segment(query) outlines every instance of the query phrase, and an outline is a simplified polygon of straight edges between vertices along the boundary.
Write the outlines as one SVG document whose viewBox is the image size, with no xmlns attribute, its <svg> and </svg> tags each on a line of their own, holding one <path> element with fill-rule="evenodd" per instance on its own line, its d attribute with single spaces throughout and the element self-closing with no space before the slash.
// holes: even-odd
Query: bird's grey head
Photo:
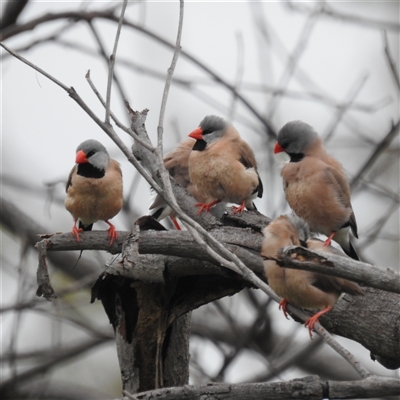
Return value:
<svg viewBox="0 0 400 400">
<path fill-rule="evenodd" d="M 83 142 L 77 147 L 76 152 L 82 151 L 85 155 L 90 164 L 100 170 L 104 170 L 109 162 L 109 155 L 105 147 L 98 141 L 93 139 L 90 139 Z"/>
<path fill-rule="evenodd" d="M 199 126 L 202 129 L 203 139 L 207 144 L 209 144 L 218 139 L 222 137 L 225 132 L 226 128 L 228 125 L 226 121 L 222 118 L 214 115 L 209 115 L 204 118 L 201 122 Z"/>
<path fill-rule="evenodd" d="M 291 155 L 303 154 L 309 147 L 318 137 L 318 135 L 312 127 L 306 123 L 298 120 L 289 122 L 282 127 L 278 134 L 277 140 L 279 145 L 285 150 L 285 152 Z"/>
<path fill-rule="evenodd" d="M 290 214 L 292 215 L 287 215 L 288 220 L 293 226 L 296 230 L 298 234 L 299 238 L 300 241 L 304 243 L 308 240 L 310 236 L 310 232 L 309 227 L 306 221 L 294 214 Z"/>
</svg>

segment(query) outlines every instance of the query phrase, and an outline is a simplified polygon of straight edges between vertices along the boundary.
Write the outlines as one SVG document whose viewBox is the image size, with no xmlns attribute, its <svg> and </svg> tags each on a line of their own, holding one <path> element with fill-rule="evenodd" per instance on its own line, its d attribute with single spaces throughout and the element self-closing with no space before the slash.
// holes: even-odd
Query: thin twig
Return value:
<svg viewBox="0 0 400 400">
<path fill-rule="evenodd" d="M 0 46 L 2 47 L 13 56 L 29 66 L 42 74 L 55 83 L 63 89 L 68 92 L 70 89 L 65 85 L 61 82 L 43 70 L 39 67 L 29 61 L 16 52 L 12 50 L 2 42 L 0 42 Z"/>
<path fill-rule="evenodd" d="M 350 186 L 353 191 L 358 183 L 363 177 L 372 167 L 379 157 L 388 147 L 399 132 L 400 124 L 400 120 L 395 124 L 393 125 L 387 134 L 375 149 L 371 155 L 366 161 L 359 171 L 351 181 Z"/>
<path fill-rule="evenodd" d="M 239 91 L 242 81 L 244 70 L 244 48 L 243 37 L 241 32 L 236 32 L 237 52 L 238 52 L 237 57 L 237 68 L 234 87 L 236 91 Z M 233 121 L 236 109 L 237 97 L 233 94 L 231 103 L 230 108 L 228 113 L 230 121 Z"/>
<path fill-rule="evenodd" d="M 325 16 L 334 19 L 346 22 L 353 24 L 358 24 L 364 27 L 368 27 L 376 29 L 383 29 L 398 32 L 400 31 L 400 24 L 394 22 L 379 20 L 375 20 L 368 18 L 361 17 L 357 15 L 349 14 L 336 10 L 329 6 L 328 2 L 324 2 L 324 6 L 321 11 L 321 16 Z M 302 5 L 297 2 L 291 1 L 287 3 L 289 7 L 295 10 L 308 13 L 313 12 L 307 7 Z"/>
<path fill-rule="evenodd" d="M 184 1 L 180 0 L 180 7 L 179 22 L 176 43 L 172 61 L 168 71 L 165 85 L 161 104 L 158 127 L 157 128 L 157 150 L 156 154 L 160 168 L 161 179 L 164 187 L 167 191 L 169 195 L 170 201 L 174 203 L 178 207 L 171 185 L 169 173 L 164 166 L 163 157 L 163 129 L 164 119 L 167 101 L 172 78 L 181 49 L 181 40 L 183 24 L 184 8 Z"/>
<path fill-rule="evenodd" d="M 159 118 L 159 122 L 157 132 L 158 136 L 158 140 L 157 147 L 162 155 L 162 144 L 163 128 L 164 118 L 168 96 L 172 78 L 177 62 L 181 49 L 181 41 L 183 24 L 184 8 L 184 1 L 180 0 L 180 10 L 178 31 L 177 36 L 173 58 L 170 66 L 168 70 L 166 81 L 163 94 L 162 99 Z"/>
<path fill-rule="evenodd" d="M 121 13 L 118 24 L 117 31 L 114 44 L 113 52 L 110 57 L 109 64 L 109 72 L 107 86 L 106 105 L 106 109 L 105 122 L 110 125 L 110 114 L 111 94 L 111 90 L 114 73 L 114 68 L 117 49 L 123 21 L 124 19 L 124 15 L 128 1 L 124 0 L 123 7 L 122 5 Z"/>
<path fill-rule="evenodd" d="M 281 77 L 280 81 L 277 86 L 283 91 L 285 90 L 293 74 L 299 63 L 299 61 L 305 50 L 309 41 L 309 39 L 315 24 L 320 11 L 321 6 L 320 3 L 316 3 L 315 7 L 308 17 L 308 18 L 300 34 L 296 45 L 290 57 L 289 58 Z M 269 119 L 272 118 L 278 104 L 278 98 L 276 95 L 271 98 L 268 108 L 267 114 Z"/>
<path fill-rule="evenodd" d="M 325 131 L 323 135 L 324 139 L 324 143 L 327 143 L 331 138 L 336 128 L 339 124 L 345 114 L 350 108 L 354 101 L 366 82 L 369 76 L 368 71 L 359 78 L 357 80 L 352 86 L 347 96 L 347 100 L 342 103 L 344 104 L 340 107 L 338 107 L 336 111 L 332 117 L 332 119 Z"/>
<path fill-rule="evenodd" d="M 399 91 L 400 91 L 400 81 L 398 73 L 398 68 L 397 68 L 390 51 L 386 29 L 383 32 L 384 43 L 384 47 L 386 58 L 389 64 L 390 69 L 392 73 L 392 76 L 394 80 Z"/>
<path fill-rule="evenodd" d="M 154 152 L 155 148 L 150 144 L 146 141 L 144 140 L 129 128 L 119 121 L 119 120 L 111 110 L 110 111 L 110 115 L 118 127 L 130 135 L 149 151 Z M 96 95 L 103 106 L 106 108 L 106 103 L 95 85 L 92 80 L 90 74 L 90 70 L 88 70 L 87 75 L 86 73 L 85 77 L 93 91 Z"/>
<path fill-rule="evenodd" d="M 82 12 L 68 11 L 70 12 L 48 13 L 44 16 L 29 21 L 25 24 L 18 25 L 0 33 L 0 39 L 4 40 L 19 33 L 31 30 L 40 24 L 60 19 L 71 19 L 88 21 L 97 18 L 101 18 L 113 21 L 118 23 L 118 18 L 114 15 L 112 15 L 107 12 L 101 11 Z M 222 85 L 234 94 L 243 104 L 262 124 L 266 130 L 267 134 L 272 138 L 276 138 L 276 131 L 270 121 L 262 116 L 250 102 L 240 93 L 235 90 L 234 86 L 227 82 L 223 77 L 219 75 L 195 57 L 184 51 L 180 53 L 211 76 L 214 80 Z M 139 31 L 168 47 L 174 49 L 175 45 L 171 43 L 154 33 L 148 30 L 141 25 L 136 24 L 125 19 L 123 24 Z"/>
<path fill-rule="evenodd" d="M 108 66 L 109 64 L 109 59 L 107 56 L 104 44 L 103 44 L 100 36 L 92 21 L 88 21 L 88 24 L 99 47 L 100 54 L 101 54 L 104 59 L 107 63 Z M 123 101 L 128 98 L 124 91 L 124 90 L 120 81 L 114 70 L 113 74 L 113 78 L 118 89 L 120 93 L 120 95 Z"/>
</svg>

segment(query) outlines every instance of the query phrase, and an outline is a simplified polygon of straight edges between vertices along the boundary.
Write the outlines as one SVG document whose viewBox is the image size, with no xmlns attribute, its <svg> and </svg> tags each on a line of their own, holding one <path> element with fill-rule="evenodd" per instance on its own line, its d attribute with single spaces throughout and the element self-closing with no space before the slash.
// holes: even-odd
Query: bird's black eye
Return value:
<svg viewBox="0 0 400 400">
<path fill-rule="evenodd" d="M 86 158 L 90 158 L 92 156 L 97 152 L 93 150 L 92 150 L 88 152 L 86 156 Z"/>
<path fill-rule="evenodd" d="M 284 149 L 286 149 L 288 147 L 289 143 L 287 141 L 283 141 L 278 144 Z"/>
<path fill-rule="evenodd" d="M 202 131 L 203 135 L 209 134 L 215 131 L 211 128 L 208 128 Z"/>
</svg>

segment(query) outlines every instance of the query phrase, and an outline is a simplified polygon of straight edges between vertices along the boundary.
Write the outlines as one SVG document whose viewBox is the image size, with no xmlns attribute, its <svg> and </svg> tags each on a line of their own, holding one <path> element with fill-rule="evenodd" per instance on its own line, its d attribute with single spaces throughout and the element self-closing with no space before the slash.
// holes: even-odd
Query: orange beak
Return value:
<svg viewBox="0 0 400 400">
<path fill-rule="evenodd" d="M 89 162 L 87 158 L 85 153 L 81 150 L 79 150 L 76 154 L 76 158 L 75 162 L 78 164 L 88 163 Z"/>
<path fill-rule="evenodd" d="M 197 140 L 203 140 L 203 132 L 201 128 L 199 126 L 198 128 L 191 132 L 188 136 Z"/>
<path fill-rule="evenodd" d="M 284 148 L 281 146 L 280 145 L 277 141 L 274 148 L 274 154 L 281 153 L 281 152 L 285 152 Z"/>
</svg>

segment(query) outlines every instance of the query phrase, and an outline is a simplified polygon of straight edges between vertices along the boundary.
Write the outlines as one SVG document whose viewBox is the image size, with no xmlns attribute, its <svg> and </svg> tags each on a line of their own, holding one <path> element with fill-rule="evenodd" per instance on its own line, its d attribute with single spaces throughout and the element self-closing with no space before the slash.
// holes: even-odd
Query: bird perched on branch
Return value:
<svg viewBox="0 0 400 400">
<path fill-rule="evenodd" d="M 281 171 L 286 198 L 293 211 L 307 222 L 312 232 L 325 234 L 328 238 L 325 243 L 328 247 L 332 239 L 338 243 L 347 255 L 356 260 L 359 258 L 350 241 L 349 228 L 353 231 L 354 236 L 358 238 L 356 221 L 350 200 L 350 187 L 346 176 L 340 163 L 326 152 L 321 139 L 311 126 L 301 121 L 292 121 L 283 126 L 278 135 L 277 142 L 274 149 L 274 153 L 286 152 L 290 157 L 290 162 L 284 165 Z"/>
<path fill-rule="evenodd" d="M 108 221 L 120 212 L 123 203 L 122 190 L 122 173 L 118 162 L 110 158 L 106 148 L 99 142 L 91 139 L 85 141 L 79 145 L 76 151 L 76 164 L 71 170 L 66 187 L 67 196 L 65 200 L 65 207 L 72 214 L 74 221 L 72 232 L 78 242 L 80 241 L 79 234 L 82 231 L 90 231 L 94 223 L 100 220 L 104 221 L 109 225 L 108 234 L 110 238 L 110 245 L 117 239 L 118 235 L 113 224 Z M 79 229 L 75 225 L 79 219 Z"/>
<path fill-rule="evenodd" d="M 220 117 L 211 115 L 204 118 L 201 122 L 199 127 L 188 135 L 196 141 L 189 158 L 189 174 L 191 182 L 195 184 L 201 194 L 214 200 L 208 203 L 200 202 L 195 205 L 199 207 L 199 215 L 204 210 L 208 211 L 219 202 L 228 202 L 240 204 L 239 208 L 234 205 L 234 213 L 242 212 L 245 207 L 250 210 L 256 209 L 253 200 L 257 196 L 261 198 L 263 193 L 263 186 L 257 170 L 257 164 L 254 153 L 247 143 L 241 139 L 239 134 L 235 128 Z"/>
<path fill-rule="evenodd" d="M 319 240 L 310 239 L 309 227 L 304 220 L 294 215 L 288 216 L 282 215 L 270 223 L 263 231 L 264 237 L 261 255 L 264 259 L 264 270 L 270 287 L 283 299 L 279 304 L 279 308 L 283 310 L 285 316 L 287 317 L 287 304 L 289 303 L 301 308 L 316 309 L 321 309 L 306 321 L 305 325 L 309 330 L 310 337 L 312 337 L 312 330 L 319 317 L 327 313 L 333 308 L 341 293 L 348 293 L 352 295 L 364 295 L 362 289 L 355 283 L 345 279 L 308 271 L 280 267 L 275 260 L 278 256 L 278 249 L 292 245 L 307 247 L 312 251 L 316 250 L 325 252 L 340 253 L 343 257 L 347 257 L 332 246 L 326 246 Z"/>
<path fill-rule="evenodd" d="M 190 180 L 188 167 L 189 157 L 196 140 L 190 138 L 177 145 L 179 146 L 164 157 L 164 164 L 170 175 L 176 182 L 184 188 L 199 202 L 213 201 L 211 199 L 207 199 Z M 155 210 L 152 215 L 157 221 L 160 221 L 168 216 L 169 216 L 177 230 L 182 230 L 177 220 L 175 215 L 159 194 L 155 195 L 154 200 L 149 209 L 151 210 Z M 218 216 L 222 216 L 224 210 L 220 209 Z"/>
</svg>

